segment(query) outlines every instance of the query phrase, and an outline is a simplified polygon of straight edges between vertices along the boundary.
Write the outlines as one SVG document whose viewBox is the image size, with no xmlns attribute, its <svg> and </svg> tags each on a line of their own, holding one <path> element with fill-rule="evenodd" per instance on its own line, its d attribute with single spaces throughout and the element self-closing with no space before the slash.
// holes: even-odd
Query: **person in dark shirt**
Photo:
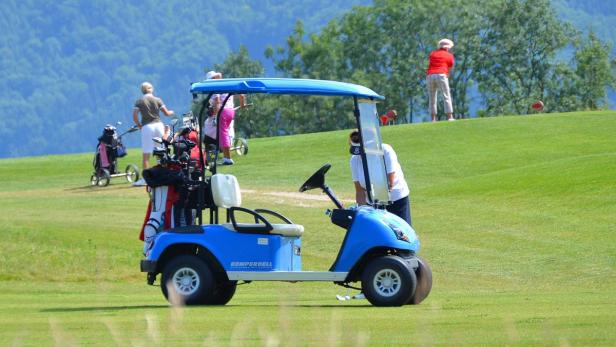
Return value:
<svg viewBox="0 0 616 347">
<path fill-rule="evenodd" d="M 429 66 L 428 66 L 426 83 L 429 95 L 429 111 L 431 114 L 432 122 L 435 122 L 437 118 L 437 94 L 440 89 L 443 97 L 445 112 L 449 121 L 454 121 L 452 102 L 448 79 L 450 69 L 454 66 L 454 56 L 449 51 L 454 45 L 452 41 L 448 39 L 443 39 L 438 42 L 439 48 L 431 53 L 429 59 Z"/>
</svg>

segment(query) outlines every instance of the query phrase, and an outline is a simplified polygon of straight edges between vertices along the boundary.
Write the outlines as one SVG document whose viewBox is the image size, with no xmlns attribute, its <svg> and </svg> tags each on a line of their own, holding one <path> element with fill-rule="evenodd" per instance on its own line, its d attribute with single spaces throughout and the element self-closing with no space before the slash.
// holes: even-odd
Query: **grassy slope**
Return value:
<svg viewBox="0 0 616 347">
<path fill-rule="evenodd" d="M 116 181 L 109 188 L 88 188 L 91 154 L 0 160 L 0 226 L 0 292 L 0 345 L 81 344 L 139 344 L 181 341 L 185 344 L 326 344 L 383 345 L 399 343 L 485 345 L 522 344 L 610 345 L 616 338 L 612 325 L 616 317 L 616 235 L 616 185 L 615 112 L 600 112 L 468 120 L 459 122 L 388 127 L 382 130 L 384 141 L 394 145 L 411 186 L 413 221 L 423 243 L 422 255 L 431 262 L 435 277 L 433 293 L 425 303 L 416 307 L 374 309 L 365 302 L 338 303 L 332 297 L 346 290 L 327 284 L 254 283 L 240 288 L 228 307 L 169 309 L 157 288 L 146 286 L 138 269 L 141 244 L 136 238 L 147 200 L 144 191 Z M 330 203 L 269 195 L 274 191 L 291 193 L 325 161 L 333 164 L 327 183 L 346 200 L 352 198 L 346 139 L 348 131 L 252 140 L 249 155 L 238 159 L 235 166 L 223 169 L 237 175 L 242 189 L 247 189 L 245 206 L 277 209 L 308 228 L 303 240 L 305 270 L 325 270 L 333 260 L 343 236 L 340 229 L 327 223 L 323 211 Z M 139 162 L 137 149 L 121 162 Z"/>
</svg>

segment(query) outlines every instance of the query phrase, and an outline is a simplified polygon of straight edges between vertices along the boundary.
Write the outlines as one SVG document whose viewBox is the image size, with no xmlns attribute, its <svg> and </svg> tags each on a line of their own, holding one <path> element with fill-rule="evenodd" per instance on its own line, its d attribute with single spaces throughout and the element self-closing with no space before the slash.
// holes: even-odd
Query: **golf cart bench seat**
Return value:
<svg viewBox="0 0 616 347">
<path fill-rule="evenodd" d="M 222 224 L 224 227 L 237 232 L 259 234 L 276 234 L 284 236 L 296 237 L 300 237 L 305 229 L 302 225 L 296 224 L 284 216 L 276 212 L 265 209 L 257 209 L 253 210 L 241 207 L 241 194 L 238 182 L 235 176 L 226 174 L 216 174 L 211 177 L 210 185 L 215 206 L 227 209 L 227 216 L 231 223 Z M 236 212 L 246 213 L 254 218 L 254 223 L 237 223 L 235 216 Z M 265 214 L 273 216 L 283 221 L 285 223 L 272 223 L 263 216 Z"/>
</svg>

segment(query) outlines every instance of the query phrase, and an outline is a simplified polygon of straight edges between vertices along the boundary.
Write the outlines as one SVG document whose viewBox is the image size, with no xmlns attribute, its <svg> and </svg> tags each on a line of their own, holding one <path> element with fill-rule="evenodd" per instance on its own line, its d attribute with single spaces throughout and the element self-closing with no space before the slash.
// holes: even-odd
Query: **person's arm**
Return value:
<svg viewBox="0 0 616 347">
<path fill-rule="evenodd" d="M 395 174 L 395 172 L 392 172 L 387 174 L 388 182 L 388 190 L 391 191 L 393 186 L 394 186 Z"/>
<path fill-rule="evenodd" d="M 366 203 L 366 192 L 365 190 L 358 181 L 354 181 L 354 183 L 356 194 L 356 203 L 359 205 L 365 205 Z"/>
<path fill-rule="evenodd" d="M 168 110 L 164 104 L 161 108 L 161 110 L 166 116 L 170 116 L 169 117 L 174 115 L 174 111 L 172 110 Z"/>
<path fill-rule="evenodd" d="M 135 107 L 133 110 L 133 116 L 134 124 L 138 126 L 139 129 L 143 128 L 139 120 L 139 109 Z"/>
<path fill-rule="evenodd" d="M 397 162 L 397 156 L 394 150 L 388 145 L 383 145 L 384 155 L 384 160 L 387 172 L 388 185 L 388 189 L 390 192 L 394 185 L 395 175 L 395 166 Z"/>
<path fill-rule="evenodd" d="M 244 94 L 241 94 L 239 95 L 240 99 L 240 106 L 242 109 L 246 107 L 246 98 Z"/>
</svg>

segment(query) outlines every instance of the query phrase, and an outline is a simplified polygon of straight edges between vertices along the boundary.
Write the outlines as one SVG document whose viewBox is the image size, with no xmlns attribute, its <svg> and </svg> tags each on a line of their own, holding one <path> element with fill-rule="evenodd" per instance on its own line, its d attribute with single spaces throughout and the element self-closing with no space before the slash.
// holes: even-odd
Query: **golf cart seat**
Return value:
<svg viewBox="0 0 616 347">
<path fill-rule="evenodd" d="M 284 236 L 300 237 L 305 229 L 302 225 L 295 224 L 286 217 L 276 212 L 265 209 L 257 209 L 253 210 L 241 207 L 241 194 L 238 182 L 235 176 L 226 174 L 216 174 L 211 177 L 211 187 L 214 204 L 218 207 L 227 209 L 227 223 L 222 225 L 227 228 L 242 233 L 269 234 L 276 234 Z M 236 212 L 246 213 L 254 218 L 254 223 L 240 223 L 236 221 Z M 272 223 L 263 216 L 263 214 L 271 215 L 283 221 L 285 223 Z"/>
</svg>

